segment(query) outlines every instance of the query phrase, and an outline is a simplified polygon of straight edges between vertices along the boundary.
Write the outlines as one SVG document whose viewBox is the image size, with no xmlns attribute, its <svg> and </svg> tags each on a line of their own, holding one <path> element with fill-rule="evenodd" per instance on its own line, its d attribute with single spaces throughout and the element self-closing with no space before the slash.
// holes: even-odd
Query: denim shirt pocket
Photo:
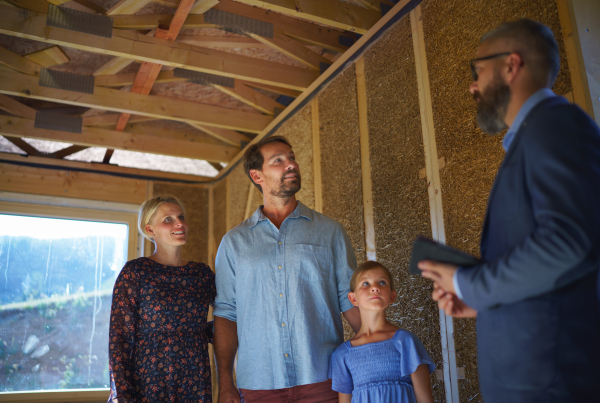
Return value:
<svg viewBox="0 0 600 403">
<path fill-rule="evenodd" d="M 306 280 L 313 281 L 325 281 L 327 270 L 331 260 L 330 256 L 331 252 L 328 247 L 308 244 L 296 244 L 295 246 L 294 261 L 298 276 Z"/>
</svg>

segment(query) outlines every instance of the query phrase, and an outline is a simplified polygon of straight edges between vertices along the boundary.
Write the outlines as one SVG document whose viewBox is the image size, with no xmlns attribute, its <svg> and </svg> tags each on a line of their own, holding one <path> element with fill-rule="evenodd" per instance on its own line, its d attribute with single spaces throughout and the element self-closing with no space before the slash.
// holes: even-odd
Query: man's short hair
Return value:
<svg viewBox="0 0 600 403">
<path fill-rule="evenodd" d="M 514 48 L 509 50 L 520 54 L 524 62 L 532 72 L 537 83 L 545 86 L 552 87 L 557 77 L 560 67 L 560 58 L 558 45 L 553 33 L 550 28 L 539 22 L 527 19 L 521 19 L 513 21 L 506 22 L 481 37 L 480 44 L 484 42 L 506 41 Z"/>
<path fill-rule="evenodd" d="M 263 193 L 262 187 L 254 182 L 250 174 L 250 170 L 257 170 L 261 171 L 263 166 L 264 160 L 263 156 L 260 150 L 264 145 L 275 142 L 279 142 L 283 143 L 292 148 L 291 144 L 289 142 L 285 137 L 276 135 L 265 138 L 254 144 L 249 147 L 246 151 L 243 158 L 243 162 L 244 170 L 246 174 L 250 179 L 254 185 L 258 188 L 261 193 Z"/>
</svg>

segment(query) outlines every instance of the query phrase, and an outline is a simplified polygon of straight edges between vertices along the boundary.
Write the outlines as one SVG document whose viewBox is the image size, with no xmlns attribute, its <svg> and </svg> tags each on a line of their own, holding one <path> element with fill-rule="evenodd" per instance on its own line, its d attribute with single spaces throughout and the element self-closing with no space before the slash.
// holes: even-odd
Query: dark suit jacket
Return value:
<svg viewBox="0 0 600 403">
<path fill-rule="evenodd" d="M 600 130 L 584 112 L 561 97 L 554 97 L 543 101 L 531 110 L 516 135 L 499 171 L 490 195 L 481 242 L 483 264 L 459 271 L 457 279 L 464 301 L 479 311 L 477 322 L 480 384 L 485 403 L 498 402 L 600 402 L 600 319 L 598 293 L 598 272 L 600 265 Z"/>
</svg>

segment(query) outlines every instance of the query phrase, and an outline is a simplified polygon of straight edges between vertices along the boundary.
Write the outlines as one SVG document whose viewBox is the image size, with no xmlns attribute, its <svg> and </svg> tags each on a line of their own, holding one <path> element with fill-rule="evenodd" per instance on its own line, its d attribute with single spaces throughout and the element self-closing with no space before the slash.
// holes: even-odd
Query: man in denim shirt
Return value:
<svg viewBox="0 0 600 403">
<path fill-rule="evenodd" d="M 219 381 L 219 401 L 223 403 L 238 402 L 338 402 L 337 393 L 331 390 L 331 382 L 328 378 L 328 363 L 333 350 L 343 342 L 342 312 L 356 332 L 360 327 L 359 311 L 348 301 L 349 282 L 357 263 L 350 241 L 341 224 L 307 207 L 294 197 L 301 187 L 300 171 L 291 146 L 283 136 L 272 136 L 251 146 L 244 155 L 244 167 L 248 176 L 263 194 L 264 204 L 248 219 L 223 236 L 216 258 L 217 297 L 215 304 L 215 344 Z M 236 377 L 239 393 L 234 384 L 232 370 L 236 349 L 238 353 Z"/>
</svg>

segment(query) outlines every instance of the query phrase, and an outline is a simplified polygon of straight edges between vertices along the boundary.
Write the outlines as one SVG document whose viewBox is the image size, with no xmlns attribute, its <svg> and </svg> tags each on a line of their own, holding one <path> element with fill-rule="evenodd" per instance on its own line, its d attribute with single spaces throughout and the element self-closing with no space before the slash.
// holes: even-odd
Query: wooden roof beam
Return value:
<svg viewBox="0 0 600 403">
<path fill-rule="evenodd" d="M 113 114 L 115 113 L 107 114 L 102 115 L 83 117 L 83 126 L 111 126 L 116 125 L 119 118 L 119 114 Z M 157 120 L 156 118 L 136 115 L 132 115 L 129 120 L 129 123 L 145 122 L 146 121 Z"/>
<path fill-rule="evenodd" d="M 365 34 L 381 17 L 381 13 L 376 11 L 336 0 L 236 0 L 236 2 L 242 3 L 251 6 L 255 6 L 275 11 L 289 16 L 302 18 L 311 21 L 344 30 Z"/>
<path fill-rule="evenodd" d="M 23 151 L 28 155 L 35 155 L 33 156 L 40 154 L 40 153 L 36 148 L 32 146 L 28 143 L 23 140 L 22 138 L 8 135 L 4 133 L 0 133 L 4 138 Z"/>
<path fill-rule="evenodd" d="M 170 25 L 174 15 L 113 15 L 113 29 L 136 30 L 153 29 L 162 26 L 166 26 Z M 200 14 L 201 15 L 191 15 L 187 17 L 183 25 L 183 29 L 192 28 L 219 28 L 218 25 L 206 23 L 204 21 L 204 16 Z"/>
<path fill-rule="evenodd" d="M 23 57 L 38 64 L 41 66 L 46 68 L 66 63 L 70 61 L 70 60 L 66 55 L 60 48 L 59 46 L 51 46 L 51 47 L 34 52 L 28 54 Z"/>
<path fill-rule="evenodd" d="M 3 162 L 29 163 L 48 167 L 49 168 L 67 168 L 72 170 L 91 171 L 103 174 L 115 174 L 164 179 L 188 182 L 202 182 L 211 181 L 213 178 L 203 176 L 173 173 L 168 172 L 124 167 L 92 162 L 85 162 L 59 159 L 37 156 L 25 156 L 18 154 L 0 152 L 0 163 Z"/>
<path fill-rule="evenodd" d="M 106 12 L 107 15 L 124 14 L 133 14 L 138 11 L 153 0 L 121 0 L 115 5 Z"/>
<path fill-rule="evenodd" d="M 315 72 L 300 68 L 210 49 L 179 43 L 126 31 L 113 30 L 112 39 L 46 26 L 46 15 L 32 12 L 24 12 L 8 6 L 0 6 L 0 33 L 70 47 L 77 49 L 123 57 L 197 71 L 299 90 L 305 89 L 319 75 Z"/>
<path fill-rule="evenodd" d="M 1 109 L 13 115 L 24 118 L 35 119 L 37 111 L 36 109 L 32 108 L 5 95 L 0 95 L 0 109 Z"/>
<path fill-rule="evenodd" d="M 207 134 L 228 144 L 233 146 L 240 147 L 241 142 L 248 142 L 252 139 L 247 136 L 232 130 L 218 128 L 195 124 L 190 124 L 191 126 L 196 128 Z"/>
<path fill-rule="evenodd" d="M 243 131 L 257 133 L 264 129 L 272 119 L 272 117 L 249 112 L 239 111 L 221 107 L 197 103 L 185 100 L 130 93 L 108 88 L 94 87 L 94 94 L 87 94 L 38 86 L 38 78 L 14 72 L 4 72 L 0 77 L 0 93 L 86 107 L 139 115 L 162 119 L 172 120 Z"/>
<path fill-rule="evenodd" d="M 285 106 L 277 102 L 271 98 L 253 89 L 237 80 L 236 80 L 234 88 L 231 88 L 218 85 L 213 85 L 214 87 L 263 113 L 274 116 L 276 108 L 283 110 Z"/>
<path fill-rule="evenodd" d="M 271 48 L 278 51 L 291 58 L 303 64 L 307 67 L 320 72 L 320 63 L 331 64 L 329 60 L 307 48 L 302 44 L 291 38 L 279 32 L 275 32 L 273 38 L 262 37 L 254 34 L 250 34 L 251 37 Z"/>
<path fill-rule="evenodd" d="M 0 63 L 20 72 L 30 75 L 40 76 L 39 75 L 42 67 L 38 64 L 7 49 L 3 47 L 0 47 Z"/>
<path fill-rule="evenodd" d="M 223 146 L 165 137 L 136 133 L 124 132 L 88 127 L 84 127 L 81 133 L 75 133 L 53 130 L 34 128 L 34 120 L 15 117 L 0 116 L 0 134 L 13 137 L 24 137 L 55 141 L 60 141 L 87 147 L 101 147 L 165 155 L 216 162 L 227 162 L 240 151 L 240 147 Z"/>
</svg>

